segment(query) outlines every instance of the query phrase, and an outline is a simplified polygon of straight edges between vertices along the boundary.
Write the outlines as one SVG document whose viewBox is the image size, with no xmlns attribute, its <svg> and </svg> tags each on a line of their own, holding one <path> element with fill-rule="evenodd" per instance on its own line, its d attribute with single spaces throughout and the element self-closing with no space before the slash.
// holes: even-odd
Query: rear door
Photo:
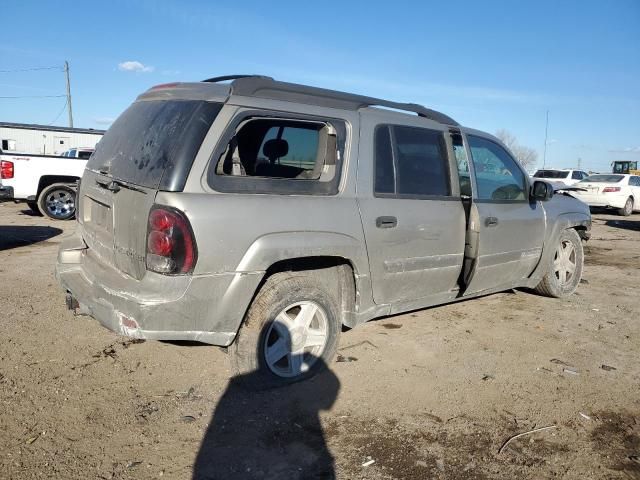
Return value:
<svg viewBox="0 0 640 480">
<path fill-rule="evenodd" d="M 81 183 L 79 195 L 79 218 L 82 233 L 91 253 L 104 262 L 137 279 L 142 279 L 146 270 L 146 239 L 148 215 L 158 190 L 180 191 L 204 137 L 220 109 L 221 104 L 190 100 L 138 100 L 117 119 L 98 144 L 94 154 L 88 162 Z"/>
<path fill-rule="evenodd" d="M 445 132 L 438 125 L 430 128 L 383 123 L 372 115 L 362 115 L 358 176 L 358 199 L 365 235 L 371 273 L 374 299 L 377 304 L 405 303 L 442 294 L 454 296 L 463 262 L 465 230 L 465 216 L 457 186 L 453 190 Z"/>
<path fill-rule="evenodd" d="M 478 233 L 475 239 L 477 243 L 474 247 L 475 265 L 467 280 L 465 294 L 477 293 L 485 290 L 518 284 L 533 271 L 541 255 L 545 229 L 545 218 L 543 208 L 539 202 L 529 201 L 528 183 L 526 175 L 519 165 L 501 145 L 489 139 L 474 135 L 466 135 L 471 155 L 476 187 L 474 191 L 470 227 Z"/>
</svg>

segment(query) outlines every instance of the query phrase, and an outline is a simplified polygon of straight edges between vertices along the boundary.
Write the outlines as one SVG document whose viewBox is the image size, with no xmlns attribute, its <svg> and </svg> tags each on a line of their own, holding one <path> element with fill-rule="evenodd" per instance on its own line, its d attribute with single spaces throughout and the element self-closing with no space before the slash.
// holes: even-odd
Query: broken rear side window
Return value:
<svg viewBox="0 0 640 480">
<path fill-rule="evenodd" d="M 289 118 L 281 118 L 248 116 L 233 126 L 223 138 L 223 143 L 215 155 L 208 173 L 209 184 L 216 190 L 234 192 L 267 193 L 285 194 L 289 193 L 306 194 L 336 194 L 340 175 L 340 166 L 345 135 L 344 123 L 338 121 L 308 120 Z"/>
<path fill-rule="evenodd" d="M 318 122 L 309 122 L 275 119 L 256 119 L 243 122 L 219 159 L 216 169 L 217 175 L 229 175 L 239 177 L 256 177 L 286 179 L 330 181 L 335 176 L 336 150 L 336 134 L 330 125 Z"/>
<path fill-rule="evenodd" d="M 117 119 L 97 145 L 94 153 L 87 165 L 88 169 L 108 175 L 113 178 L 146 187 L 174 191 L 181 190 L 196 155 L 206 134 L 221 108 L 222 104 L 199 101 L 189 101 L 179 100 L 161 101 L 139 101 L 134 103 Z"/>
</svg>

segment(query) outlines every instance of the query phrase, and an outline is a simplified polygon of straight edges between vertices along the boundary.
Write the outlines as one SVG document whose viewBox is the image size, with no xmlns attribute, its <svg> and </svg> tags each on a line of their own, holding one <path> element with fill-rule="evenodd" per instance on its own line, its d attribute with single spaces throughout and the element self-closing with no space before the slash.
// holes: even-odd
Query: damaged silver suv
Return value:
<svg viewBox="0 0 640 480">
<path fill-rule="evenodd" d="M 97 147 L 84 172 L 78 194 L 77 231 L 61 245 L 55 274 L 67 293 L 67 305 L 77 313 L 90 315 L 112 331 L 135 338 L 196 341 L 226 347 L 237 373 L 254 371 L 274 384 L 310 377 L 335 355 L 342 326 L 353 327 L 374 318 L 526 286 L 551 297 L 569 296 L 578 287 L 583 267 L 582 240 L 588 239 L 591 222 L 588 206 L 571 197 L 555 194 L 549 184 L 531 180 L 506 147 L 491 135 L 464 127 L 444 114 L 419 106 L 277 81 L 262 76 L 230 76 L 198 82 L 159 85 L 142 94 L 114 123 Z"/>
</svg>

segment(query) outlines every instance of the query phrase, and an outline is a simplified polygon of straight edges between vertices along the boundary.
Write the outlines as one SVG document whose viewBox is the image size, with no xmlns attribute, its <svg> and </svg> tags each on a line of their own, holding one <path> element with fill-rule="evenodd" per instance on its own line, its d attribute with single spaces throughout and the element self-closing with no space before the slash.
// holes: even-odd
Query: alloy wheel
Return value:
<svg viewBox="0 0 640 480">
<path fill-rule="evenodd" d="M 319 304 L 311 301 L 301 301 L 288 306 L 281 311 L 272 322 L 266 334 L 264 341 L 264 358 L 270 370 L 278 376 L 290 378 L 306 373 L 323 353 L 329 336 L 328 331 L 329 326 L 327 314 Z"/>
<path fill-rule="evenodd" d="M 555 254 L 553 265 L 555 275 L 561 287 L 565 287 L 571 283 L 576 269 L 576 250 L 573 244 L 570 240 L 562 240 Z"/>
<path fill-rule="evenodd" d="M 45 200 L 45 205 L 47 210 L 52 217 L 59 218 L 63 218 L 68 217 L 75 212 L 75 195 L 71 191 L 64 189 L 57 189 L 48 193 Z"/>
</svg>

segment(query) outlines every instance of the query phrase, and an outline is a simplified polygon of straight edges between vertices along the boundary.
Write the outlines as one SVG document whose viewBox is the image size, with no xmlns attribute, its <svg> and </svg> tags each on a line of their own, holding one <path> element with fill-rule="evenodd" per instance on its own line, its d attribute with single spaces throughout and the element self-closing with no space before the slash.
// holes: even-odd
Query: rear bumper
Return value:
<svg viewBox="0 0 640 480">
<path fill-rule="evenodd" d="M 68 295 L 67 303 L 76 313 L 89 315 L 113 332 L 133 338 L 161 340 L 183 340 L 196 341 L 226 347 L 233 342 L 249 302 L 262 275 L 228 273 L 215 275 L 167 276 L 149 272 L 139 281 L 126 276 L 107 266 L 92 256 L 79 236 L 75 235 L 62 242 L 56 267 L 56 277 Z"/>
<path fill-rule="evenodd" d="M 0 185 L 0 201 L 10 201 L 14 199 L 14 191 L 13 187 Z"/>
<path fill-rule="evenodd" d="M 603 207 L 624 208 L 628 195 L 609 195 L 605 194 L 599 195 L 588 195 L 582 194 L 580 195 L 576 195 L 576 199 L 577 198 L 591 207 Z"/>
</svg>

